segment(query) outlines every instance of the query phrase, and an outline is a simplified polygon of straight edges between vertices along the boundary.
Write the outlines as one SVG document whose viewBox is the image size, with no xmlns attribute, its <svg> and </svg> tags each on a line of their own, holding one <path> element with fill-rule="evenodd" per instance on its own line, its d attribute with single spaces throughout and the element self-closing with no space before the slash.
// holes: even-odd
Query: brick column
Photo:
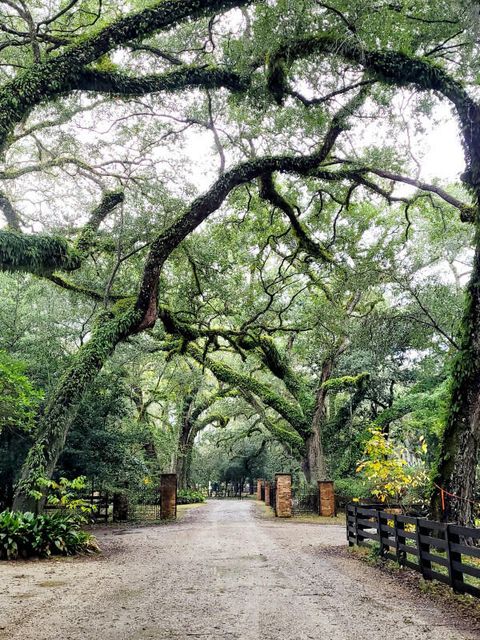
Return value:
<svg viewBox="0 0 480 640">
<path fill-rule="evenodd" d="M 261 479 L 257 480 L 257 490 L 256 494 L 257 500 L 261 500 L 262 498 L 262 487 L 263 481 L 264 480 Z"/>
<path fill-rule="evenodd" d="M 319 515 L 327 517 L 336 517 L 336 507 L 335 500 L 334 485 L 333 481 L 318 481 L 319 499 Z"/>
<path fill-rule="evenodd" d="M 277 517 L 292 517 L 292 481 L 291 474 L 276 474 L 275 478 L 276 484 L 276 511 Z"/>
<path fill-rule="evenodd" d="M 162 474 L 161 477 L 160 491 L 161 503 L 161 519 L 175 519 L 177 514 L 177 478 L 176 474 Z"/>
<path fill-rule="evenodd" d="M 271 483 L 269 481 L 265 481 L 265 490 L 264 488 L 265 494 L 265 505 L 269 506 L 271 505 L 270 494 Z"/>
<path fill-rule="evenodd" d="M 128 495 L 124 493 L 114 493 L 113 500 L 113 522 L 119 522 L 128 520 L 129 512 L 129 502 Z"/>
</svg>

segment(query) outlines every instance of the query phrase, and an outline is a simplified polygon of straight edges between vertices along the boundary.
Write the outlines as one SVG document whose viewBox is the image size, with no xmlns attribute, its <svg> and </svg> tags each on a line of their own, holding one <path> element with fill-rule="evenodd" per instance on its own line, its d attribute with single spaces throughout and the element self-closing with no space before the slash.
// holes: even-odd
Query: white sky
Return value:
<svg viewBox="0 0 480 640">
<path fill-rule="evenodd" d="M 443 181 L 458 181 L 460 175 L 464 169 L 465 163 L 457 124 L 448 110 L 446 114 L 447 120 L 434 128 L 430 134 L 426 137 L 426 146 L 424 159 L 422 161 L 422 177 L 427 181 L 437 178 Z M 442 106 L 437 109 L 443 111 Z"/>
</svg>

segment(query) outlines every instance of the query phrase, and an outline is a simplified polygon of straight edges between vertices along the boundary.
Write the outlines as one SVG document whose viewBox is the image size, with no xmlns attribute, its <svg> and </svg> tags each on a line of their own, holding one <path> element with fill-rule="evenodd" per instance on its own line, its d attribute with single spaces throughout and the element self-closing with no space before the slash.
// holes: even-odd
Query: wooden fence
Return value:
<svg viewBox="0 0 480 640">
<path fill-rule="evenodd" d="M 346 522 L 348 546 L 367 543 L 371 541 L 378 543 L 381 556 L 398 562 L 401 566 L 405 566 L 420 572 L 425 579 L 430 580 L 434 579 L 449 585 L 458 593 L 467 593 L 480 598 L 480 529 L 470 528 L 404 515 L 388 513 L 380 509 L 348 504 Z"/>
</svg>

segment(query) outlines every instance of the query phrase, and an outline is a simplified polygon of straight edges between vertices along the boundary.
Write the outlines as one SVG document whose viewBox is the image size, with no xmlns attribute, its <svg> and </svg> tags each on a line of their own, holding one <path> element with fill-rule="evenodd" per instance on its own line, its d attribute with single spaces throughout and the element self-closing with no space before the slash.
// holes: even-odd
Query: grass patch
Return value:
<svg viewBox="0 0 480 640">
<path fill-rule="evenodd" d="M 177 505 L 177 517 L 181 517 L 187 512 L 193 509 L 194 509 L 206 506 L 207 502 L 202 502 L 204 503 L 194 503 L 179 505 Z"/>
<path fill-rule="evenodd" d="M 345 526 L 346 523 L 345 514 L 342 513 L 337 515 L 336 517 L 329 517 L 321 516 L 314 514 L 302 514 L 293 516 L 292 520 L 296 522 L 300 522 L 316 524 L 327 525 L 336 525 Z"/>
</svg>

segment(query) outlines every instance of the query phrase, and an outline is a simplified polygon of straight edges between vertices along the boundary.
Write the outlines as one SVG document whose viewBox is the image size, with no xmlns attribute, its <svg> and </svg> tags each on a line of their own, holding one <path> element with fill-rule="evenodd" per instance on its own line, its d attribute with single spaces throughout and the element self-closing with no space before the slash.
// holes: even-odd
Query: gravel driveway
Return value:
<svg viewBox="0 0 480 640">
<path fill-rule="evenodd" d="M 36 562 L 0 563 L 0 638 L 11 640 L 104 640 L 182 639 L 299 640 L 310 638 L 325 640 L 383 640 L 387 637 L 396 639 L 460 640 L 478 638 L 479 634 L 462 627 L 461 619 L 451 618 L 424 597 L 416 597 L 394 579 L 351 558 L 330 553 L 331 545 L 345 545 L 343 527 L 306 524 L 260 518 L 252 501 L 211 501 L 205 506 L 190 510 L 180 521 L 168 525 L 116 531 L 104 530 L 97 536 L 106 556 L 95 559 L 65 559 Z"/>
</svg>

